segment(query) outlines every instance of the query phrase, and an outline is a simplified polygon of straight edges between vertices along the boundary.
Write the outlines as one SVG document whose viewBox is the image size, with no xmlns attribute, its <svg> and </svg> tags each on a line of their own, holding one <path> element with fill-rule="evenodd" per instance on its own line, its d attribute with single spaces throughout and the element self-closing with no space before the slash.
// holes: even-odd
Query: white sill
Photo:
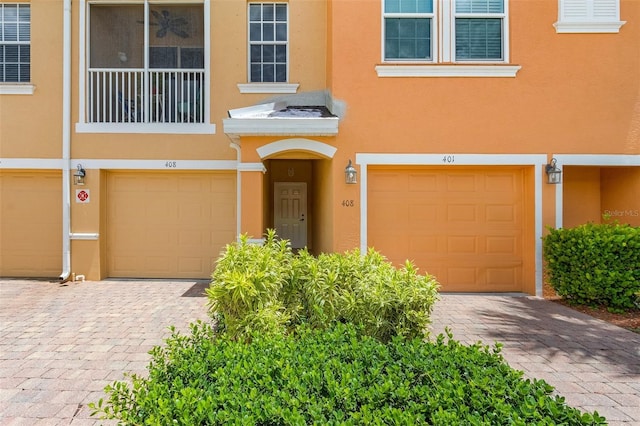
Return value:
<svg viewBox="0 0 640 426">
<path fill-rule="evenodd" d="M 293 94 L 297 93 L 297 90 L 300 84 L 294 83 L 238 83 L 237 86 L 240 92 L 244 94 L 255 93 L 276 93 Z"/>
<path fill-rule="evenodd" d="M 627 22 L 625 21 L 593 22 L 561 22 L 559 21 L 553 24 L 557 33 L 619 33 L 620 28 Z"/>
<path fill-rule="evenodd" d="M 0 95 L 32 95 L 35 90 L 35 85 L 29 84 L 17 83 L 13 84 L 9 83 L 0 83 Z"/>
<path fill-rule="evenodd" d="M 509 77 L 513 78 L 522 67 L 518 65 L 377 65 L 375 69 L 377 73 L 378 77 Z"/>
<path fill-rule="evenodd" d="M 172 123 L 76 123 L 75 128 L 76 133 L 108 133 L 131 134 L 216 134 L 216 124 L 210 124 Z"/>
</svg>

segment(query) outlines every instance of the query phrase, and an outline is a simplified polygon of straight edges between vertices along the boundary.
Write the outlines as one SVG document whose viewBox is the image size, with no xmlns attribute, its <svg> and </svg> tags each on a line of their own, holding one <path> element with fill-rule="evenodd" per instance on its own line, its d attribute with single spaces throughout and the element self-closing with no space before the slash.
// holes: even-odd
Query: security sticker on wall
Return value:
<svg viewBox="0 0 640 426">
<path fill-rule="evenodd" d="M 87 189 L 76 189 L 76 203 L 89 203 L 90 201 L 90 191 Z"/>
</svg>

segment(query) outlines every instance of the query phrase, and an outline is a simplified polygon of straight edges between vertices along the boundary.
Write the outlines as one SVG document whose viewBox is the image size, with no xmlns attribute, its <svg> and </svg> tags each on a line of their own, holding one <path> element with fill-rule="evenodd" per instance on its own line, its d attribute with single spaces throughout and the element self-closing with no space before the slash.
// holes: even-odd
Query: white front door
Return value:
<svg viewBox="0 0 640 426">
<path fill-rule="evenodd" d="M 307 244 L 307 186 L 305 182 L 274 182 L 274 225 L 278 236 L 283 239 L 287 239 L 290 241 L 292 248 L 304 248 Z"/>
</svg>

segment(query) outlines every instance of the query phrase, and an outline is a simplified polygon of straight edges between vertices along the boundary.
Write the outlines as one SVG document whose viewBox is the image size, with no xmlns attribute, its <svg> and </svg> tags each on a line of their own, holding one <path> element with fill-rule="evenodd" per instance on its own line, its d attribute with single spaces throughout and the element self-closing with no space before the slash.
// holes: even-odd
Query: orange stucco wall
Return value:
<svg viewBox="0 0 640 426">
<path fill-rule="evenodd" d="M 621 19 L 628 22 L 616 34 L 558 34 L 553 26 L 558 16 L 557 0 L 509 0 L 509 64 L 521 66 L 515 78 L 379 77 L 374 68 L 382 63 L 382 0 L 322 0 L 289 2 L 289 82 L 299 84 L 298 93 L 325 90 L 340 106 L 339 134 L 332 136 L 303 136 L 338 149 L 331 159 L 310 152 L 282 152 L 270 158 L 259 158 L 258 147 L 300 135 L 225 135 L 223 122 L 229 110 L 253 105 L 282 94 L 274 93 L 240 93 L 238 83 L 247 83 L 247 2 L 232 0 L 210 1 L 210 123 L 216 126 L 215 134 L 153 134 L 77 132 L 75 126 L 80 120 L 80 77 L 81 45 L 85 29 L 80 28 L 80 2 L 72 2 L 71 168 L 80 160 L 99 161 L 135 160 L 125 166 L 134 170 L 149 167 L 161 170 L 164 162 L 224 160 L 232 164 L 237 159 L 251 167 L 239 172 L 240 230 L 258 238 L 272 221 L 271 184 L 274 178 L 257 171 L 255 164 L 279 161 L 309 164 L 308 186 L 314 197 L 310 201 L 310 239 L 316 252 L 342 251 L 360 247 L 362 207 L 361 184 L 345 185 L 344 168 L 351 159 L 362 178 L 365 171 L 355 162 L 358 153 L 505 155 L 540 154 L 550 159 L 555 154 L 598 154 L 640 155 L 640 0 L 620 0 Z M 62 159 L 62 0 L 32 1 L 32 71 L 33 95 L 0 95 L 0 159 Z M 564 171 L 564 227 L 599 219 L 606 210 L 624 212 L 623 219 L 636 226 L 640 183 L 638 167 L 565 166 Z M 105 179 L 109 168 L 87 168 L 87 187 L 91 192 L 91 204 L 71 204 L 71 232 L 99 234 L 98 240 L 72 241 L 72 268 L 95 280 L 105 275 L 107 189 Z M 555 186 L 541 183 L 542 227 L 555 225 Z M 531 197 L 536 178 L 543 164 L 528 165 L 525 192 Z M 230 146 L 231 140 L 241 147 L 240 154 Z M 33 175 L 43 171 L 29 168 Z M 157 160 L 150 166 L 143 160 Z"/>
</svg>

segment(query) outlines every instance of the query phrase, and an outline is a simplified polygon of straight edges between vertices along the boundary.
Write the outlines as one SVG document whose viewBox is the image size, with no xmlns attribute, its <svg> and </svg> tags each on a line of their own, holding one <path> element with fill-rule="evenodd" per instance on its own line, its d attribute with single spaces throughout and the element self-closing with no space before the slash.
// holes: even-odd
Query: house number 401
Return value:
<svg viewBox="0 0 640 426">
<path fill-rule="evenodd" d="M 442 162 L 446 164 L 450 164 L 455 162 L 455 156 L 453 155 L 445 155 L 442 160 Z"/>
</svg>

